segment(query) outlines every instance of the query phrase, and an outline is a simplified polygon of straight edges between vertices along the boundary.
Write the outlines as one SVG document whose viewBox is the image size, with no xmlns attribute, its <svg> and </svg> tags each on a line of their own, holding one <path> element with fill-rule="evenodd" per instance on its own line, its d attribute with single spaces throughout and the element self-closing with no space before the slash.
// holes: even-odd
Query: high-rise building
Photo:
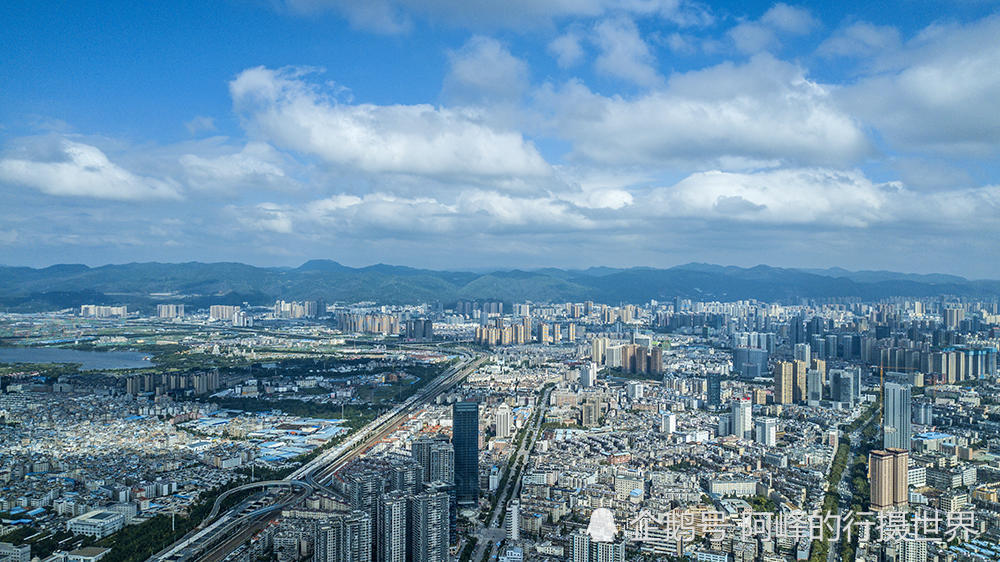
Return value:
<svg viewBox="0 0 1000 562">
<path fill-rule="evenodd" d="M 408 541 L 407 533 L 408 527 L 407 519 L 408 511 L 408 495 L 402 491 L 395 491 L 386 494 L 382 497 L 378 505 L 378 534 L 376 562 L 406 562 Z"/>
<path fill-rule="evenodd" d="M 917 404 L 914 413 L 914 421 L 919 424 L 924 425 L 934 425 L 933 406 L 930 402 L 922 402 Z"/>
<path fill-rule="evenodd" d="M 124 318 L 128 316 L 128 311 L 127 306 L 115 306 L 93 305 L 81 305 L 80 315 L 84 317 L 106 318 L 115 317 L 119 317 Z"/>
<path fill-rule="evenodd" d="M 505 524 L 506 528 L 506 538 L 510 541 L 516 541 L 520 540 L 520 501 L 514 498 L 509 505 L 506 514 L 506 520 Z"/>
<path fill-rule="evenodd" d="M 810 363 L 810 368 L 820 371 L 822 376 L 822 380 L 825 385 L 827 374 L 827 361 L 822 359 L 818 359 L 814 358 Z"/>
<path fill-rule="evenodd" d="M 721 373 L 708 373 L 707 378 L 707 402 L 709 406 L 717 406 L 721 405 Z"/>
<path fill-rule="evenodd" d="M 176 318 L 185 316 L 185 304 L 157 304 L 157 316 L 160 318 Z"/>
<path fill-rule="evenodd" d="M 433 321 L 429 319 L 411 319 L 406 321 L 405 326 L 405 334 L 407 338 L 431 340 L 434 338 L 433 325 Z"/>
<path fill-rule="evenodd" d="M 593 540 L 585 531 L 576 531 L 571 536 L 571 545 L 570 562 L 625 562 L 625 541 L 610 541 L 606 542 Z"/>
<path fill-rule="evenodd" d="M 591 387 L 596 383 L 597 377 L 597 366 L 595 362 L 591 361 L 580 366 L 579 371 L 579 382 L 582 387 Z"/>
<path fill-rule="evenodd" d="M 885 383 L 884 388 L 883 448 L 895 448 L 905 450 L 910 450 L 912 409 L 911 387 L 907 384 Z"/>
<path fill-rule="evenodd" d="M 599 365 L 605 364 L 605 355 L 609 343 L 609 339 L 605 337 L 594 337 L 591 344 L 591 361 Z"/>
<path fill-rule="evenodd" d="M 449 553 L 450 502 L 448 493 L 443 492 L 426 492 L 411 497 L 409 501 L 409 546 L 411 562 L 449 562 Z"/>
<path fill-rule="evenodd" d="M 428 482 L 443 482 L 452 486 L 455 481 L 455 454 L 453 445 L 445 441 L 439 441 L 430 449 L 429 468 L 426 478 Z"/>
<path fill-rule="evenodd" d="M 663 374 L 663 347 L 655 346 L 649 349 L 648 356 L 648 363 L 649 363 L 647 371 L 651 374 Z"/>
<path fill-rule="evenodd" d="M 807 400 L 807 375 L 809 363 L 797 360 L 792 362 L 793 366 L 793 402 L 798 403 L 805 403 Z"/>
<path fill-rule="evenodd" d="M 456 402 L 453 407 L 453 443 L 455 455 L 455 483 L 457 499 L 460 505 L 474 505 L 478 503 L 479 495 L 479 406 L 476 401 Z"/>
<path fill-rule="evenodd" d="M 511 436 L 513 424 L 513 416 L 511 408 L 505 403 L 499 405 L 495 414 L 495 434 L 498 439 L 506 439 Z"/>
<path fill-rule="evenodd" d="M 807 403 L 812 406 L 818 405 L 822 399 L 823 393 L 823 373 L 816 369 L 809 369 L 807 372 Z"/>
<path fill-rule="evenodd" d="M 626 396 L 632 400 L 640 400 L 644 397 L 645 391 L 645 386 L 642 382 L 634 381 L 630 381 L 626 383 Z"/>
<path fill-rule="evenodd" d="M 778 404 L 789 404 L 793 403 L 794 391 L 793 393 L 794 370 L 793 363 L 781 361 L 775 364 L 774 369 L 774 402 Z"/>
<path fill-rule="evenodd" d="M 755 420 L 755 441 L 768 447 L 774 447 L 776 444 L 777 420 L 773 418 L 759 418 Z"/>
<path fill-rule="evenodd" d="M 853 370 L 834 369 L 829 371 L 830 389 L 831 400 L 851 405 L 854 405 L 859 394 L 859 389 L 855 388 L 856 377 Z"/>
<path fill-rule="evenodd" d="M 226 305 L 210 305 L 210 320 L 225 321 L 232 321 L 236 313 L 240 310 L 240 306 Z"/>
<path fill-rule="evenodd" d="M 953 330 L 957 329 L 964 318 L 964 309 L 956 307 L 949 307 L 944 309 L 944 320 L 946 329 Z"/>
<path fill-rule="evenodd" d="M 732 402 L 732 433 L 741 439 L 751 440 L 753 435 L 752 406 L 750 401 L 745 399 Z"/>
<path fill-rule="evenodd" d="M 349 514 L 335 515 L 319 523 L 316 530 L 313 562 L 372 562 L 372 541 L 371 520 L 368 514 L 360 511 L 355 511 Z"/>
<path fill-rule="evenodd" d="M 733 429 L 733 415 L 730 413 L 723 413 L 719 415 L 717 427 L 717 436 L 722 437 L 734 434 Z"/>
<path fill-rule="evenodd" d="M 539 323 L 538 328 L 537 341 L 542 344 L 552 344 L 552 338 L 550 330 L 550 325 L 546 323 Z"/>
<path fill-rule="evenodd" d="M 890 449 L 870 451 L 869 458 L 870 506 L 873 511 L 905 508 L 909 503 L 908 488 L 908 465 L 909 455 L 907 451 L 901 449 L 889 448 Z"/>
<path fill-rule="evenodd" d="M 625 541 L 613 542 L 595 542 L 591 541 L 591 562 L 625 562 Z"/>
<path fill-rule="evenodd" d="M 894 455 L 893 472 L 893 494 L 894 502 L 897 508 L 906 508 L 909 504 L 909 484 L 908 480 L 909 466 L 909 454 L 907 450 L 892 448 L 885 450 Z"/>
<path fill-rule="evenodd" d="M 232 325 L 235 327 L 253 327 L 253 318 L 251 314 L 245 311 L 238 310 L 233 314 L 232 321 Z"/>
<path fill-rule="evenodd" d="M 869 453 L 870 506 L 873 511 L 878 511 L 890 509 L 895 506 L 893 481 L 894 469 L 894 460 L 893 455 L 883 450 L 874 450 Z"/>
<path fill-rule="evenodd" d="M 415 439 L 411 444 L 411 454 L 414 460 L 421 468 L 423 482 L 431 482 L 430 475 L 431 450 L 440 440 L 425 436 Z"/>
<path fill-rule="evenodd" d="M 928 548 L 927 541 L 916 540 L 904 540 L 895 541 L 891 548 L 894 550 L 895 558 L 886 557 L 900 562 L 926 562 L 928 559 Z"/>
<path fill-rule="evenodd" d="M 579 531 L 573 533 L 571 537 L 571 562 L 590 562 L 591 539 L 589 535 L 580 529 Z"/>
<path fill-rule="evenodd" d="M 589 398 L 581 405 L 581 425 L 585 427 L 594 427 L 600 424 L 601 410 L 601 401 L 596 398 Z"/>
<path fill-rule="evenodd" d="M 748 379 L 766 376 L 768 360 L 768 350 L 760 348 L 740 347 L 733 350 L 733 372 L 737 373 L 743 377 Z"/>
<path fill-rule="evenodd" d="M 810 363 L 812 358 L 810 343 L 798 343 L 794 345 L 793 357 L 795 361 L 802 361 L 806 363 Z"/>
<path fill-rule="evenodd" d="M 676 432 L 676 425 L 677 419 L 676 414 L 669 412 L 661 414 L 660 428 L 660 432 L 665 433 L 671 433 L 671 434 Z"/>
</svg>

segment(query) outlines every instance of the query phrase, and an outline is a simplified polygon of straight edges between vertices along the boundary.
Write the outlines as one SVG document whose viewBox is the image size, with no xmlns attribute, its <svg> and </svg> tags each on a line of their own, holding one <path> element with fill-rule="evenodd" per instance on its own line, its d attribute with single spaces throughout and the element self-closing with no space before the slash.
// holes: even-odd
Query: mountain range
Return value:
<svg viewBox="0 0 1000 562">
<path fill-rule="evenodd" d="M 460 299 L 555 302 L 591 300 L 609 304 L 682 298 L 728 301 L 746 299 L 787 302 L 850 297 L 875 299 L 892 296 L 926 297 L 943 295 L 990 297 L 1000 294 L 1000 280 L 971 280 L 946 274 L 909 274 L 884 271 L 850 271 L 843 269 L 789 269 L 763 265 L 747 268 L 694 263 L 663 269 L 640 267 L 624 269 L 600 267 L 578 270 L 549 268 L 534 270 L 501 270 L 483 273 L 432 270 L 380 264 L 355 269 L 330 260 L 311 260 L 296 268 L 259 267 L 238 263 L 134 263 L 93 267 L 65 263 L 44 268 L 0 266 L 0 308 L 10 311 L 54 310 L 86 304 L 125 304 L 147 310 L 159 302 L 182 302 L 198 308 L 214 304 L 271 304 L 277 299 L 293 300 L 322 299 L 328 302 L 375 301 L 388 304 L 431 302 L 452 303 Z"/>
</svg>

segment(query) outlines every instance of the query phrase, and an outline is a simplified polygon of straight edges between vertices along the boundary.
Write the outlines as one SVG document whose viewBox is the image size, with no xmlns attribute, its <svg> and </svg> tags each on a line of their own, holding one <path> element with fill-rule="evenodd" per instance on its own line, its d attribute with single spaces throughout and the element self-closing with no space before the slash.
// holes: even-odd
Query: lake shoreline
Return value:
<svg viewBox="0 0 1000 562">
<path fill-rule="evenodd" d="M 0 364 L 79 364 L 81 371 L 140 369 L 153 367 L 156 365 L 149 359 L 150 353 L 135 351 L 87 351 L 55 347 L 19 346 L 17 347 L 0 347 Z"/>
</svg>

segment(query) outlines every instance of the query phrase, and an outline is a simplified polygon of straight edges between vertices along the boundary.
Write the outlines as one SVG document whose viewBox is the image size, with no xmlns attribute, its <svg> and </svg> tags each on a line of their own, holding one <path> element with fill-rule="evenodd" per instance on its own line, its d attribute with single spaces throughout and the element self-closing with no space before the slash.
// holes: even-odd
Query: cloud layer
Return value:
<svg viewBox="0 0 1000 562">
<path fill-rule="evenodd" d="M 136 175 L 115 164 L 97 147 L 65 139 L 60 139 L 45 146 L 35 145 L 31 154 L 0 159 L 0 181 L 30 187 L 51 195 L 123 200 L 158 199 L 176 199 L 181 196 L 172 182 Z"/>
<path fill-rule="evenodd" d="M 314 69 L 292 59 L 267 66 L 240 66 L 215 86 L 227 111 L 192 109 L 175 122 L 180 138 L 151 139 L 74 130 L 71 121 L 25 117 L 36 125 L 27 133 L 5 133 L 0 158 L 0 193 L 12 203 L 0 211 L 0 245 L 26 257 L 40 247 L 57 257 L 88 247 L 98 256 L 164 259 L 245 259 L 261 254 L 283 263 L 317 256 L 438 266 L 482 265 L 501 255 L 505 265 L 665 264 L 694 260 L 811 265 L 824 259 L 855 259 L 838 265 L 876 267 L 885 256 L 873 239 L 905 248 L 891 259 L 926 261 L 917 269 L 936 269 L 950 242 L 973 249 L 1000 235 L 1000 173 L 995 164 L 1000 153 L 1000 65 L 1000 16 L 929 24 L 914 33 L 860 18 L 824 21 L 804 7 L 779 2 L 754 14 L 736 14 L 684 0 L 555 0 L 507 2 L 286 0 L 276 11 L 291 23 L 337 17 L 393 45 L 416 44 L 429 27 L 446 29 L 435 37 L 435 57 L 423 57 L 434 80 L 419 91 L 377 96 L 344 81 L 355 65 L 373 64 L 377 56 Z M 795 261 L 817 247 L 808 264 Z"/>
<path fill-rule="evenodd" d="M 243 71 L 230 85 L 234 105 L 253 135 L 283 148 L 317 156 L 327 162 L 372 173 L 396 173 L 432 176 L 529 176 L 547 174 L 548 166 L 536 149 L 517 132 L 497 130 L 484 123 L 482 116 L 474 109 L 452 109 L 423 105 L 395 105 L 351 104 L 339 102 L 305 80 L 302 72 L 294 69 L 275 70 L 259 67 Z"/>
</svg>

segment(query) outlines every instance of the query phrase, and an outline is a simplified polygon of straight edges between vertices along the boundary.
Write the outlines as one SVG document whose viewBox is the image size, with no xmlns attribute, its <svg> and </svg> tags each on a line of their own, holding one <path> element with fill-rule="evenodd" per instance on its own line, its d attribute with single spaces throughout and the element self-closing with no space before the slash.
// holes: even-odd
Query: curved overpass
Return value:
<svg viewBox="0 0 1000 562">
<path fill-rule="evenodd" d="M 254 516 L 268 513 L 298 501 L 313 491 L 323 491 L 343 500 L 343 493 L 328 484 L 322 484 L 334 473 L 392 431 L 416 408 L 459 383 L 470 373 L 483 364 L 488 358 L 464 347 L 458 347 L 460 362 L 401 403 L 357 431 L 344 442 L 318 456 L 297 469 L 284 480 L 256 482 L 229 490 L 217 498 L 210 513 L 194 531 L 154 556 L 149 560 L 194 560 L 221 536 L 227 535 L 236 525 L 243 524 L 248 520 L 246 515 L 234 518 L 234 514 L 228 511 L 217 519 L 224 499 L 235 492 L 254 488 L 281 487 L 301 488 L 304 493 L 271 506 L 258 509 L 250 514 Z M 255 527 L 248 526 L 241 536 L 247 537 L 254 531 Z"/>
<path fill-rule="evenodd" d="M 203 519 L 198 528 L 202 528 L 217 517 L 223 501 L 228 497 L 235 493 L 258 488 L 281 487 L 299 487 L 312 490 L 313 486 L 305 481 L 297 480 L 274 480 L 268 481 L 253 482 L 228 490 L 217 497 L 210 512 L 207 517 Z"/>
</svg>

